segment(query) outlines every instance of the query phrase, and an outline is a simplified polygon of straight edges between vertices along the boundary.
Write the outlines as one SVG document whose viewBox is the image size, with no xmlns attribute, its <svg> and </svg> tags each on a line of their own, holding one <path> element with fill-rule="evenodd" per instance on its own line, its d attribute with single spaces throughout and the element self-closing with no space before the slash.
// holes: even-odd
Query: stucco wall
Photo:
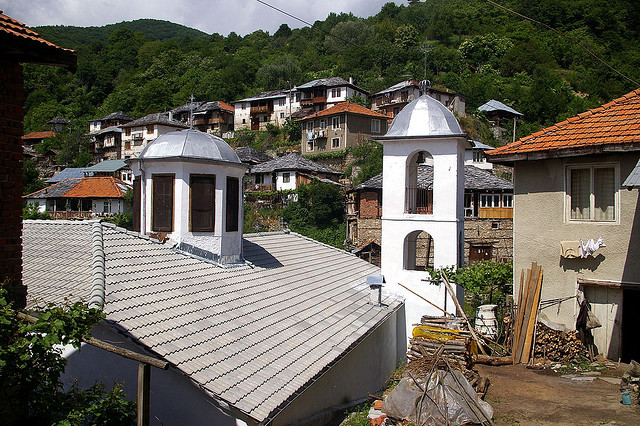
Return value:
<svg viewBox="0 0 640 426">
<path fill-rule="evenodd" d="M 620 188 L 621 182 L 627 177 L 638 160 L 640 153 L 630 153 L 522 162 L 516 162 L 514 172 L 515 181 L 514 222 L 514 285 L 517 294 L 520 271 L 529 267 L 534 260 L 543 267 L 542 301 L 574 296 L 578 293 L 577 277 L 592 279 L 640 282 L 640 215 L 637 189 L 629 190 Z M 606 162 L 619 164 L 618 185 L 618 221 L 611 223 L 570 222 L 566 219 L 565 194 L 566 166 L 578 164 L 597 164 Z M 588 289 L 587 294 L 595 312 L 604 326 L 593 330 L 595 342 L 601 352 L 613 359 L 620 357 L 620 347 L 621 295 L 621 290 Z M 602 236 L 607 247 L 600 249 L 594 257 L 567 259 L 560 257 L 560 242 L 594 239 Z M 544 311 L 553 320 L 574 328 L 579 307 L 574 298 Z"/>
</svg>

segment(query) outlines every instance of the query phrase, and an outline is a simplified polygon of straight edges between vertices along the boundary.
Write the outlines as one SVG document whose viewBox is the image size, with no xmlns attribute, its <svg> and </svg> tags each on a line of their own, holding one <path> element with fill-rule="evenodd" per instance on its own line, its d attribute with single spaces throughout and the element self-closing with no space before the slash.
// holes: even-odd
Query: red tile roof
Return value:
<svg viewBox="0 0 640 426">
<path fill-rule="evenodd" d="M 28 134 L 22 136 L 23 141 L 24 140 L 37 139 L 43 139 L 55 136 L 55 133 L 52 131 L 44 131 L 40 132 L 32 132 Z"/>
<path fill-rule="evenodd" d="M 219 104 L 221 109 L 226 110 L 233 113 L 235 110 L 236 109 L 232 106 L 222 101 L 218 101 L 218 105 Z"/>
<path fill-rule="evenodd" d="M 337 104 L 329 108 L 307 116 L 302 119 L 303 120 L 307 119 L 338 114 L 343 113 L 347 113 L 363 115 L 388 119 L 388 116 L 371 110 L 358 104 L 349 101 L 345 101 Z"/>
<path fill-rule="evenodd" d="M 130 185 L 116 178 L 110 176 L 108 177 L 86 177 L 81 179 L 79 183 L 63 195 L 63 197 L 74 198 L 123 198 Z"/>
<path fill-rule="evenodd" d="M 514 161 L 535 158 L 566 156 L 584 154 L 598 150 L 622 148 L 627 149 L 640 149 L 640 88 L 599 107 L 585 112 L 525 137 L 514 142 L 485 153 L 493 161 Z"/>
<path fill-rule="evenodd" d="M 24 23 L 18 21 L 5 15 L 0 10 L 0 52 L 3 56 L 16 58 L 18 62 L 28 62 L 50 64 L 63 66 L 75 72 L 77 64 L 77 54 L 75 50 L 63 48 L 42 38 L 38 33 L 26 27 Z"/>
</svg>

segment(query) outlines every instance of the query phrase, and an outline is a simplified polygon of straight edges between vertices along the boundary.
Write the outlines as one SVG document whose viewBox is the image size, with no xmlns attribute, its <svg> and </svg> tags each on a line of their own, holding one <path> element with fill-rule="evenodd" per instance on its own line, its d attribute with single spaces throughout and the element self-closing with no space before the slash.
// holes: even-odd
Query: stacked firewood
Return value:
<svg viewBox="0 0 640 426">
<path fill-rule="evenodd" d="M 472 346 L 471 339 L 471 335 L 461 318 L 423 316 L 421 323 L 420 333 L 411 338 L 408 348 L 407 356 L 410 362 L 426 358 L 427 362 L 434 357 L 435 353 L 442 347 L 442 355 L 438 357 L 438 367 L 442 367 L 448 362 L 453 367 L 462 370 L 469 368 L 474 364 L 474 355 L 470 349 Z"/>
<path fill-rule="evenodd" d="M 561 363 L 576 362 L 588 358 L 588 351 L 584 344 L 580 341 L 577 331 L 571 331 L 567 332 L 557 331 L 547 327 L 543 323 L 538 323 L 536 333 L 534 353 L 535 358 Z"/>
</svg>

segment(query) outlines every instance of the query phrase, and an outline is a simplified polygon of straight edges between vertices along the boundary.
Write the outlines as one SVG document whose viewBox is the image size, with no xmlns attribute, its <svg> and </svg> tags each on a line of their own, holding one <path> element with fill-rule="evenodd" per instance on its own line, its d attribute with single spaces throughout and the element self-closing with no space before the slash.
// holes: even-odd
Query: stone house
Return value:
<svg viewBox="0 0 640 426">
<path fill-rule="evenodd" d="M 234 130 L 234 107 L 221 101 L 202 101 L 200 102 L 189 102 L 181 106 L 174 109 L 170 112 L 170 118 L 180 121 L 186 124 L 191 124 L 191 113 L 193 116 L 193 128 L 208 133 L 214 134 L 221 137 L 225 134 Z"/>
<path fill-rule="evenodd" d="M 579 304 L 585 296 L 603 326 L 592 330 L 595 345 L 600 353 L 613 360 L 640 359 L 639 331 L 640 270 L 640 210 L 638 180 L 634 182 L 640 157 L 640 89 L 599 107 L 585 112 L 488 153 L 490 161 L 514 166 L 514 296 L 518 295 L 521 270 L 528 268 L 535 261 L 543 268 L 542 300 L 553 304 L 553 308 L 544 311 L 551 320 L 573 330 L 580 308 Z M 595 251 L 589 250 L 588 241 L 602 238 L 605 246 Z"/>
<path fill-rule="evenodd" d="M 385 134 L 387 130 L 388 117 L 380 113 L 372 111 L 367 108 L 348 101 L 337 104 L 327 109 L 311 114 L 299 120 L 302 126 L 302 133 L 301 150 L 302 154 L 312 154 L 343 151 L 348 148 L 356 146 L 359 142 Z"/>
<path fill-rule="evenodd" d="M 92 139 L 94 160 L 98 162 L 106 160 L 111 160 L 120 159 L 122 154 L 122 130 L 121 125 L 133 121 L 133 118 L 121 111 L 118 111 L 99 118 L 94 119 L 89 121 L 89 134 Z"/>
<path fill-rule="evenodd" d="M 295 112 L 300 110 L 300 93 L 295 90 L 278 90 L 259 93 L 251 97 L 235 101 L 233 103 L 235 113 L 234 118 L 234 130 L 246 129 L 253 130 L 266 130 L 266 125 L 270 123 L 277 126 L 282 126 L 289 117 Z"/>
<path fill-rule="evenodd" d="M 463 117 L 466 113 L 466 105 L 465 98 L 461 95 L 444 90 L 437 89 L 432 87 L 423 88 L 419 82 L 415 80 L 405 80 L 394 85 L 375 94 L 371 97 L 371 109 L 391 117 L 395 117 L 408 103 L 416 99 L 424 94 L 428 95 L 440 102 L 457 115 Z"/>
<path fill-rule="evenodd" d="M 318 179 L 326 183 L 332 183 L 338 185 L 337 181 L 343 173 L 324 165 L 305 158 L 296 152 L 292 152 L 285 155 L 256 165 L 251 168 L 251 182 L 250 189 L 261 191 L 272 191 L 293 190 L 302 184 L 308 183 L 314 179 Z"/>
<path fill-rule="evenodd" d="M 33 63 L 60 66 L 74 73 L 77 67 L 77 52 L 60 47 L 44 39 L 36 32 L 30 29 L 24 24 L 0 12 L 0 179 L 0 204 L 3 219 L 0 223 L 1 246 L 0 255 L 0 281 L 11 281 L 17 295 L 15 302 L 18 307 L 24 306 L 22 282 L 21 251 L 23 188 L 22 175 L 23 161 L 23 148 L 21 138 L 23 134 L 24 102 L 24 87 L 22 63 Z"/>
</svg>

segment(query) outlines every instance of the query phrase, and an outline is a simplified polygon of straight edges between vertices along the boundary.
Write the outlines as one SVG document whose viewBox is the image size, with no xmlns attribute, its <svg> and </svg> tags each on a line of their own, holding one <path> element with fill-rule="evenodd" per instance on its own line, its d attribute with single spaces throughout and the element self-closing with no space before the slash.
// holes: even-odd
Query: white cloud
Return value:
<svg viewBox="0 0 640 426">
<path fill-rule="evenodd" d="M 0 8 L 5 14 L 30 26 L 51 25 L 100 26 L 107 24 L 144 18 L 163 19 L 201 30 L 207 33 L 216 32 L 225 35 L 232 31 L 244 35 L 260 29 L 272 34 L 284 23 L 295 29 L 305 25 L 300 22 L 254 0 L 0 0 Z M 352 13 L 357 16 L 366 17 L 376 14 L 388 0 L 309 0 L 305 1 L 265 0 L 269 4 L 311 23 L 317 20 L 324 20 L 330 12 L 341 13 Z M 395 4 L 405 4 L 403 0 L 395 0 Z"/>
</svg>

